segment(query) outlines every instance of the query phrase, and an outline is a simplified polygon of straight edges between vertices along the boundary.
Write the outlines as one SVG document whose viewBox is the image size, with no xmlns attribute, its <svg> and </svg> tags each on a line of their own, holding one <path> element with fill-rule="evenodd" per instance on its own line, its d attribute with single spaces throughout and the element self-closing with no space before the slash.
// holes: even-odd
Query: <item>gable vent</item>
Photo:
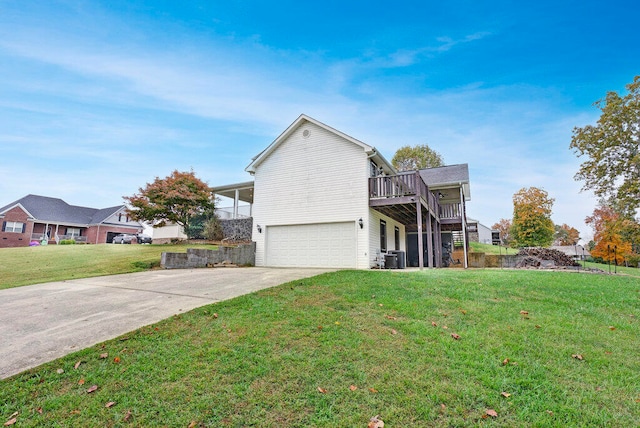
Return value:
<svg viewBox="0 0 640 428">
<path fill-rule="evenodd" d="M 304 138 L 309 138 L 310 135 L 310 131 L 307 129 L 305 129 L 302 134 Z"/>
</svg>

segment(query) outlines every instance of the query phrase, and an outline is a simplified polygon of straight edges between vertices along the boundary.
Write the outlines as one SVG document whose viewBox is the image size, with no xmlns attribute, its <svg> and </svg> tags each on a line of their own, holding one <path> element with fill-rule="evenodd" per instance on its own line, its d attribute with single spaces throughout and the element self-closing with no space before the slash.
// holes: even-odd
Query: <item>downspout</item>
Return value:
<svg viewBox="0 0 640 428">
<path fill-rule="evenodd" d="M 464 268 L 467 269 L 468 267 L 468 251 L 466 218 L 466 210 L 464 202 L 464 196 L 462 184 L 463 183 L 459 183 L 460 189 L 460 197 L 462 220 L 463 243 L 464 255 Z"/>
<path fill-rule="evenodd" d="M 99 240 L 100 227 L 100 223 L 98 223 L 96 238 L 96 240 L 95 244 L 98 244 Z"/>
</svg>

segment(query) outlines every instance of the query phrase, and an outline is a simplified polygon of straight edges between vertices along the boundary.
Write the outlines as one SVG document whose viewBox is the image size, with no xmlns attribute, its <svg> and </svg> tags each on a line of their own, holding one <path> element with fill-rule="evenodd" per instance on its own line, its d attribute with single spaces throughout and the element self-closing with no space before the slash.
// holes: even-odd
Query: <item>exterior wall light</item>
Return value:
<svg viewBox="0 0 640 428">
<path fill-rule="evenodd" d="M 259 225 L 257 225 L 257 231 L 260 233 L 262 233 L 262 227 Z"/>
<path fill-rule="evenodd" d="M 363 219 L 361 218 L 359 218 L 358 223 L 361 229 L 363 229 L 364 223 L 363 224 Z"/>
</svg>

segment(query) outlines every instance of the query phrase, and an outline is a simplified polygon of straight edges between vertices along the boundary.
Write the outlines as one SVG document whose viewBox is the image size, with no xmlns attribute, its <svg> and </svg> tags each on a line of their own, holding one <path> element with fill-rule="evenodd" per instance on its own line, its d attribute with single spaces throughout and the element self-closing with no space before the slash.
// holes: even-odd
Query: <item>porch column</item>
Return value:
<svg viewBox="0 0 640 428">
<path fill-rule="evenodd" d="M 234 199 L 234 203 L 233 218 L 236 219 L 238 218 L 238 214 L 239 196 L 239 189 L 235 189 Z"/>
<path fill-rule="evenodd" d="M 460 202 L 461 210 L 463 239 L 464 259 L 464 269 L 468 268 L 468 250 L 467 233 L 466 214 L 466 210 L 464 202 L 464 198 L 463 189 L 462 185 L 460 185 Z"/>
<path fill-rule="evenodd" d="M 428 211 L 427 228 L 427 240 L 428 266 L 429 268 L 433 268 L 434 266 L 433 240 L 434 240 L 432 224 L 432 215 L 431 210 Z"/>
<path fill-rule="evenodd" d="M 424 262 L 423 257 L 423 248 L 422 225 L 422 207 L 419 195 L 416 199 L 417 221 L 417 226 L 418 230 L 417 234 L 418 256 L 419 269 L 423 271 L 423 266 Z"/>
</svg>

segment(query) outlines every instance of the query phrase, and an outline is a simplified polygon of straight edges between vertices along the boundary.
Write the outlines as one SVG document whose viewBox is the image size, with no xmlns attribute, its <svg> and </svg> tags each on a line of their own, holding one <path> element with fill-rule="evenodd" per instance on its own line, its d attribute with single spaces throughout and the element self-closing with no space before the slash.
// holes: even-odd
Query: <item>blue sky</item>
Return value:
<svg viewBox="0 0 640 428">
<path fill-rule="evenodd" d="M 447 164 L 469 163 L 472 197 L 468 214 L 488 226 L 512 215 L 512 195 L 522 187 L 543 187 L 555 199 L 553 221 L 577 227 L 585 238 L 592 233 L 583 223 L 597 203 L 590 193 L 580 193 L 581 184 L 572 179 L 581 161 L 569 150 L 572 128 L 595 122 L 600 114 L 591 104 L 611 90 L 620 91 L 640 72 L 640 35 L 637 31 L 638 3 L 630 1 L 552 1 L 524 2 L 500 1 L 292 2 L 204 1 L 0 1 L 0 145 L 4 154 L 0 161 L 0 206 L 30 193 L 62 198 L 72 204 L 99 207 L 116 205 L 157 176 L 163 177 L 175 170 L 191 170 L 212 186 L 251 180 L 243 168 L 303 112 L 379 149 L 388 160 L 401 145 L 427 144 L 442 154 Z"/>
</svg>

